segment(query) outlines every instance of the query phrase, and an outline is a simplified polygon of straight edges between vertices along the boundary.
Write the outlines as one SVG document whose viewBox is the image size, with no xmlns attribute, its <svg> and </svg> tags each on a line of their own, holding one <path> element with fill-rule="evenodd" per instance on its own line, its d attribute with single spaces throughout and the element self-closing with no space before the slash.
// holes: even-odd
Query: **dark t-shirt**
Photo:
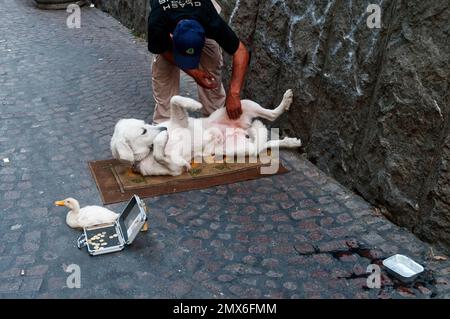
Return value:
<svg viewBox="0 0 450 319">
<path fill-rule="evenodd" d="M 236 51 L 239 45 L 239 40 L 234 32 L 224 20 L 220 17 L 211 1 L 212 0 L 150 0 L 150 4 L 151 10 L 148 21 L 148 47 L 149 51 L 155 54 L 160 54 L 172 49 L 172 41 L 170 35 L 174 30 L 178 22 L 183 19 L 193 19 L 199 22 L 205 30 L 206 37 L 215 40 L 228 54 L 233 55 Z"/>
</svg>

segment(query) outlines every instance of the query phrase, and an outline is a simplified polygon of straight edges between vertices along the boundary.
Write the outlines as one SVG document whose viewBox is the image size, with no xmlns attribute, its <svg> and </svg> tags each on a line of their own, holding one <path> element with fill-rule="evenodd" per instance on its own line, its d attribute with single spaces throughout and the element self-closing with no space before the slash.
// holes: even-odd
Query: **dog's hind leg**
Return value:
<svg viewBox="0 0 450 319">
<path fill-rule="evenodd" d="M 263 150 L 266 148 L 267 141 L 268 139 L 268 131 L 267 129 L 261 121 L 257 120 L 256 120 L 251 124 L 253 125 L 249 128 L 248 133 L 251 139 L 256 146 L 257 152 L 258 154 Z"/>
<path fill-rule="evenodd" d="M 163 131 L 155 138 L 153 148 L 153 155 L 155 160 L 160 164 L 167 167 L 171 165 L 170 157 L 165 154 L 165 150 L 167 143 L 168 139 L 168 135 L 167 131 Z"/>
<path fill-rule="evenodd" d="M 282 101 L 279 106 L 272 110 L 266 109 L 262 107 L 258 104 L 252 101 L 248 100 L 244 100 L 243 103 L 244 110 L 244 114 L 253 118 L 260 117 L 266 119 L 270 121 L 274 121 L 282 114 L 286 111 L 288 111 L 292 103 L 293 99 L 293 93 L 290 89 L 285 92 Z"/>
<path fill-rule="evenodd" d="M 286 137 L 281 140 L 268 140 L 268 130 L 261 121 L 255 120 L 250 128 L 248 132 L 249 132 L 250 137 L 257 146 L 258 154 L 265 150 L 269 148 L 291 148 L 300 147 L 302 143 L 300 139 L 294 138 L 290 138 Z"/>
<path fill-rule="evenodd" d="M 301 146 L 302 145 L 301 140 L 297 138 L 292 138 L 286 137 L 281 140 L 271 140 L 266 143 L 265 148 L 296 148 Z"/>
<path fill-rule="evenodd" d="M 268 148 L 275 147 L 282 147 L 289 148 L 300 147 L 301 143 L 300 139 L 294 138 L 290 138 L 286 137 L 281 140 L 268 140 L 268 130 L 261 121 L 255 120 L 249 130 L 249 134 L 251 138 L 256 145 L 259 152 L 260 152 Z"/>
<path fill-rule="evenodd" d="M 202 104 L 190 98 L 183 97 L 179 96 L 173 96 L 170 101 L 170 109 L 171 115 L 170 120 L 173 128 L 179 127 L 186 128 L 188 127 L 188 110 L 198 110 L 202 108 Z"/>
<path fill-rule="evenodd" d="M 190 164 L 185 161 L 180 155 L 176 154 L 167 154 L 165 150 L 167 145 L 168 135 L 166 131 L 159 134 L 156 138 L 154 142 L 153 156 L 156 162 L 161 165 L 160 170 L 165 171 L 165 173 L 153 174 L 148 175 L 168 175 L 177 176 L 182 173 L 182 168 L 185 167 L 190 170 Z"/>
</svg>

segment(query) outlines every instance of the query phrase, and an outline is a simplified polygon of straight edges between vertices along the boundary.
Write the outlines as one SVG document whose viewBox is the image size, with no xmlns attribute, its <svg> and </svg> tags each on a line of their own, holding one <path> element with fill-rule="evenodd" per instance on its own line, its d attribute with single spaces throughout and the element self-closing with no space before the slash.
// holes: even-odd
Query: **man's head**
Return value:
<svg viewBox="0 0 450 319">
<path fill-rule="evenodd" d="M 205 31 L 201 24 L 195 20 L 185 19 L 178 23 L 173 33 L 173 40 L 174 48 L 173 52 L 175 61 L 178 67 L 182 69 L 197 69 L 200 62 L 201 55 L 205 42 Z"/>
</svg>

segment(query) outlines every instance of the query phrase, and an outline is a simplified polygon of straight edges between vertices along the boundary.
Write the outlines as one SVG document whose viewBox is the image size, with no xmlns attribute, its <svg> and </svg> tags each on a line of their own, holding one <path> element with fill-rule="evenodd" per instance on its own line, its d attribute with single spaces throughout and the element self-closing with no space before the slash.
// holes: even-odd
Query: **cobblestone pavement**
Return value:
<svg viewBox="0 0 450 319">
<path fill-rule="evenodd" d="M 91 258 L 85 250 L 78 250 L 74 245 L 79 233 L 65 226 L 65 210 L 53 206 L 54 201 L 73 195 L 83 204 L 102 204 L 86 161 L 110 158 L 109 142 L 116 120 L 125 117 L 149 119 L 152 109 L 150 78 L 150 58 L 145 45 L 111 17 L 93 8 L 82 9 L 82 29 L 65 28 L 66 11 L 38 11 L 31 0 L 0 0 L 0 256 L 0 297 L 48 297 L 226 298 L 450 298 L 450 262 L 427 260 L 428 246 L 406 231 L 388 222 L 364 201 L 329 178 L 296 153 L 284 152 L 283 157 L 291 172 L 284 175 L 247 182 L 149 199 L 151 228 L 123 252 Z M 427 273 L 413 287 L 403 287 L 382 272 L 382 289 L 366 288 L 366 267 L 393 253 L 405 253 L 426 266 Z M 66 266 L 74 263 L 81 266 L 81 289 L 66 288 Z M 124 204 L 117 204 L 109 207 L 120 211 Z"/>
</svg>

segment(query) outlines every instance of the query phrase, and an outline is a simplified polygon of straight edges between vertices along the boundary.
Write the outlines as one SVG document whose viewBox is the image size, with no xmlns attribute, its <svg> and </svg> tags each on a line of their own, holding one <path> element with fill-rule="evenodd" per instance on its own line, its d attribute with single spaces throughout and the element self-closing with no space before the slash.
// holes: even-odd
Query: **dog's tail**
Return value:
<svg viewBox="0 0 450 319">
<path fill-rule="evenodd" d="M 194 111 L 202 108 L 202 104 L 190 98 L 189 98 L 176 95 L 171 98 L 170 103 L 170 111 L 171 121 L 173 126 L 186 127 L 188 126 L 188 115 L 187 111 L 190 110 Z"/>
</svg>

